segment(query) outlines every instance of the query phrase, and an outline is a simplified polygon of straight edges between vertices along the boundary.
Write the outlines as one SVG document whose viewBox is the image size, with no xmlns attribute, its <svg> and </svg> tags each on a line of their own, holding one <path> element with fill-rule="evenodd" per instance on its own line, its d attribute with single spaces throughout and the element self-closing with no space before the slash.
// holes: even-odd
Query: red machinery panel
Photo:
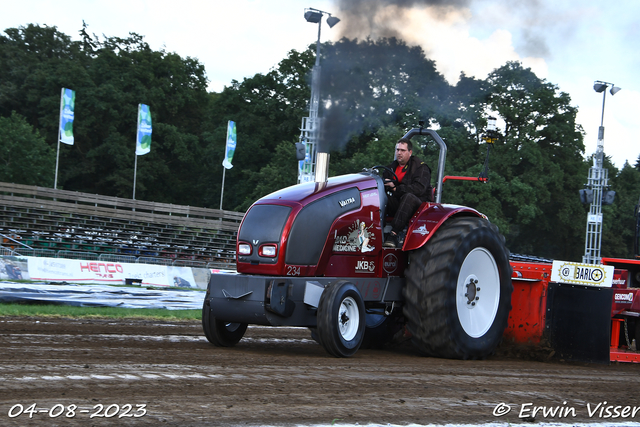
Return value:
<svg viewBox="0 0 640 427">
<path fill-rule="evenodd" d="M 537 344 L 541 341 L 545 328 L 545 319 L 547 290 L 551 274 L 552 263 L 511 261 L 511 265 L 513 269 L 512 280 L 514 289 L 512 296 L 512 307 L 507 328 L 504 336 L 509 340 L 523 344 Z"/>
</svg>

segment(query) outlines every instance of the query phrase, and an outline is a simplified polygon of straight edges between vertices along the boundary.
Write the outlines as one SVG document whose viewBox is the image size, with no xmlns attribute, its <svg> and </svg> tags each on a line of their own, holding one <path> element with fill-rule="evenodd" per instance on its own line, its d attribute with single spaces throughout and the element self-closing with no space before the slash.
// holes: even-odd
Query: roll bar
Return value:
<svg viewBox="0 0 640 427">
<path fill-rule="evenodd" d="M 440 147 L 440 150 L 438 164 L 438 174 L 436 190 L 436 203 L 440 203 L 441 201 L 442 188 L 443 182 L 447 148 L 446 144 L 438 134 L 434 130 L 421 128 L 415 128 L 408 131 L 403 138 L 411 139 L 413 136 L 420 135 L 427 135 L 432 137 Z"/>
</svg>

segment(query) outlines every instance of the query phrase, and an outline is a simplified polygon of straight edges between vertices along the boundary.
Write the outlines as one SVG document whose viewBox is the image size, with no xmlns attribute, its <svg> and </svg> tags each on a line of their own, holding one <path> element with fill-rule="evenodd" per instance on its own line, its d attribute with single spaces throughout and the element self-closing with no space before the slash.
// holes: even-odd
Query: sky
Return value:
<svg viewBox="0 0 640 427">
<path fill-rule="evenodd" d="M 640 154 L 640 0 L 619 0 L 612 2 L 597 0 L 216 0 L 67 0 L 63 2 L 47 0 L 0 0 L 0 30 L 34 24 L 54 26 L 74 39 L 78 39 L 83 20 L 88 26 L 88 32 L 98 35 L 125 37 L 131 32 L 142 35 L 151 48 L 198 59 L 205 67 L 211 91 L 220 91 L 232 81 L 267 72 L 278 64 L 293 49 L 302 51 L 318 39 L 318 25 L 305 22 L 304 9 L 310 7 L 328 12 L 342 20 L 332 28 L 322 22 L 321 41 L 335 41 L 344 36 L 361 38 L 393 34 L 413 45 L 420 45 L 449 83 L 455 84 L 461 72 L 483 80 L 489 72 L 509 61 L 520 61 L 537 75 L 571 96 L 573 106 L 578 108 L 578 120 L 585 132 L 585 157 L 596 152 L 598 131 L 603 111 L 603 94 L 592 90 L 596 80 L 612 83 L 623 89 L 614 96 L 606 91 L 604 114 L 604 151 L 620 169 L 627 160 L 633 166 Z"/>
</svg>

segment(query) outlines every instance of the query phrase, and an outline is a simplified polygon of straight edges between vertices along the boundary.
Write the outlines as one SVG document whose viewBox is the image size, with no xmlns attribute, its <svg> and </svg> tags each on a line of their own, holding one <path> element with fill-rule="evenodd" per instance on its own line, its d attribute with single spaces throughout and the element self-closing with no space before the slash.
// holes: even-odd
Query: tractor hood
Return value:
<svg viewBox="0 0 640 427">
<path fill-rule="evenodd" d="M 376 175 L 369 172 L 358 173 L 329 178 L 326 182 L 311 182 L 295 185 L 275 192 L 266 196 L 254 203 L 245 215 L 238 232 L 237 251 L 237 272 L 250 272 L 256 274 L 283 274 L 286 265 L 307 266 L 317 266 L 321 255 L 329 238 L 332 226 L 339 218 L 362 209 L 362 191 L 376 189 L 382 185 L 382 180 Z M 379 201 L 375 206 L 379 211 Z"/>
<path fill-rule="evenodd" d="M 305 204 L 317 199 L 350 187 L 355 187 L 361 190 L 376 187 L 376 178 L 368 174 L 349 174 L 329 178 L 325 181 L 321 182 L 310 182 L 299 184 L 282 189 L 265 196 L 254 203 L 254 205 L 268 203 L 298 203 Z"/>
</svg>

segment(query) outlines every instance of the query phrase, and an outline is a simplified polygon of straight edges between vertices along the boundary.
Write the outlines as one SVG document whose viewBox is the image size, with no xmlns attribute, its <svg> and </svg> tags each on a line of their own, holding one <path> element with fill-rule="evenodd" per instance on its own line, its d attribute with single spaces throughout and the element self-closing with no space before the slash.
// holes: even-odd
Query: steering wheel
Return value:
<svg viewBox="0 0 640 427">
<path fill-rule="evenodd" d="M 377 165 L 370 168 L 373 169 L 382 169 L 391 174 L 393 178 L 388 181 L 392 182 L 395 186 L 399 185 L 400 181 L 400 180 L 392 169 L 386 166 L 381 165 Z"/>
</svg>

